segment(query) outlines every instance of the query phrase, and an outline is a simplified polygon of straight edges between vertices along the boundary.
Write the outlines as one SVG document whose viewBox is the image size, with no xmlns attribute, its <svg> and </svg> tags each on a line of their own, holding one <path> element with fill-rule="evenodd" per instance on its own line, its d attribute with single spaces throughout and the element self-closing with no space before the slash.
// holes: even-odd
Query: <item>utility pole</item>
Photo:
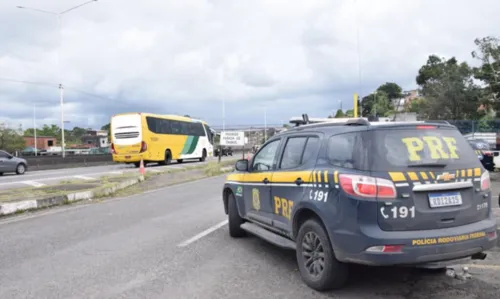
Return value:
<svg viewBox="0 0 500 299">
<path fill-rule="evenodd" d="M 61 12 L 55 12 L 41 9 L 33 8 L 22 6 L 17 6 L 17 8 L 27 10 L 48 14 L 56 16 L 57 20 L 57 24 L 59 39 L 59 45 L 57 49 L 56 58 L 56 64 L 57 74 L 59 82 L 59 92 L 61 111 L 61 138 L 62 142 L 61 146 L 62 150 L 62 157 L 65 158 L 65 141 L 64 118 L 64 95 L 60 65 L 60 54 L 62 43 L 61 16 L 69 12 L 91 3 L 99 1 L 97 0 L 89 0 L 83 3 L 72 7 Z"/>
<path fill-rule="evenodd" d="M 33 109 L 33 118 L 34 142 L 34 155 L 37 156 L 37 135 L 36 118 L 36 104 L 34 104 Z"/>
</svg>

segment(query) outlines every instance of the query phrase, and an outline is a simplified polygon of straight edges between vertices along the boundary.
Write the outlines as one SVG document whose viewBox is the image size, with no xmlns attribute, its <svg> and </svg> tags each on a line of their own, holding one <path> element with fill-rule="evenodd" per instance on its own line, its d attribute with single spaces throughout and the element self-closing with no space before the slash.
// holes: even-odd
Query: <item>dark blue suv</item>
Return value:
<svg viewBox="0 0 500 299">
<path fill-rule="evenodd" d="M 229 175 L 223 189 L 223 205 L 229 220 L 229 234 L 236 238 L 250 233 L 282 247 L 295 250 L 301 277 L 309 287 L 320 291 L 342 287 L 347 281 L 349 263 L 372 265 L 399 265 L 425 267 L 445 267 L 444 262 L 467 258 L 485 258 L 484 251 L 494 247 L 497 239 L 496 224 L 492 214 L 489 173 L 483 167 L 467 141 L 454 126 L 442 123 L 398 122 L 371 123 L 361 118 L 299 126 L 274 136 L 265 143 L 251 160 L 239 160 L 236 164 L 236 172 Z"/>
</svg>

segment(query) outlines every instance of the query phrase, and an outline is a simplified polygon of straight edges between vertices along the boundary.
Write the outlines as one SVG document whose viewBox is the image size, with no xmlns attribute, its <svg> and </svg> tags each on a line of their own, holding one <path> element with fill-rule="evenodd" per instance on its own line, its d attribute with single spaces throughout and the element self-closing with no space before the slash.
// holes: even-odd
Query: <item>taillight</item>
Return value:
<svg viewBox="0 0 500 299">
<path fill-rule="evenodd" d="M 141 144 L 141 148 L 140 153 L 142 153 L 146 151 L 147 151 L 147 145 L 145 141 L 142 141 Z"/>
<path fill-rule="evenodd" d="M 485 156 L 491 156 L 494 155 L 490 152 L 483 152 Z"/>
<path fill-rule="evenodd" d="M 115 151 L 114 143 L 111 143 L 111 152 L 112 154 L 116 154 L 116 149 Z"/>
<path fill-rule="evenodd" d="M 489 172 L 487 171 L 485 171 L 481 176 L 481 189 L 482 191 L 489 190 L 491 185 L 490 180 Z"/>
<path fill-rule="evenodd" d="M 389 199 L 396 198 L 396 189 L 392 181 L 380 178 L 376 178 L 367 176 L 356 175 L 340 174 L 339 177 L 340 184 L 343 190 L 349 195 L 365 197 L 372 198 L 382 198 Z"/>
<path fill-rule="evenodd" d="M 373 246 L 366 249 L 367 252 L 371 252 L 390 253 L 401 253 L 403 249 L 403 245 L 386 245 L 384 246 Z"/>
</svg>

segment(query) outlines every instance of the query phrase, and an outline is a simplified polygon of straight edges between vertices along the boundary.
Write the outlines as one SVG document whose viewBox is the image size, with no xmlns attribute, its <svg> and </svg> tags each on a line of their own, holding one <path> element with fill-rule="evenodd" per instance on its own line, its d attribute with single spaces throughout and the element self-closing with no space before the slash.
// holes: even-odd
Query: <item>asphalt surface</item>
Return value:
<svg viewBox="0 0 500 299">
<path fill-rule="evenodd" d="M 473 279 L 462 281 L 441 275 L 424 275 L 418 271 L 407 269 L 354 267 L 352 283 L 344 290 L 320 294 L 306 287 L 301 280 L 296 265 L 294 252 L 282 250 L 254 237 L 235 240 L 229 237 L 221 200 L 221 188 L 225 177 L 215 177 L 133 196 L 105 201 L 98 203 L 63 207 L 38 213 L 0 220 L 0 298 L 188 298 L 354 298 L 386 299 L 445 298 L 481 298 L 488 299 L 500 297 L 500 252 L 492 252 L 483 264 L 471 269 Z"/>
<path fill-rule="evenodd" d="M 51 184 L 57 184 L 58 182 L 77 179 L 89 180 L 98 178 L 107 175 L 116 175 L 139 170 L 134 165 L 120 164 L 113 164 L 104 166 L 88 167 L 70 168 L 54 170 L 34 171 L 28 171 L 25 175 L 7 174 L 0 176 L 0 190 L 5 189 L 29 187 L 40 187 Z M 148 164 L 145 171 L 160 171 L 164 169 L 181 168 L 188 166 L 193 166 L 207 163 L 212 160 L 217 160 L 217 158 L 211 157 L 205 162 L 201 162 L 194 160 L 187 160 L 180 164 L 174 162 L 170 165 L 166 166 L 161 166 L 157 164 Z M 235 160 L 235 157 L 223 157 L 222 160 L 231 158 Z"/>
</svg>

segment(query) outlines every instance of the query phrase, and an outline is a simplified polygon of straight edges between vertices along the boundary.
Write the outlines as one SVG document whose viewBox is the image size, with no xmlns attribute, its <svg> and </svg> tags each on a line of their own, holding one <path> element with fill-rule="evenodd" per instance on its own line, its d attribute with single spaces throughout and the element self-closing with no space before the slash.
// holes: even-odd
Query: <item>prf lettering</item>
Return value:
<svg viewBox="0 0 500 299">
<path fill-rule="evenodd" d="M 274 213 L 278 215 L 282 215 L 284 217 L 288 219 L 290 219 L 293 206 L 293 201 L 287 200 L 287 199 L 274 196 Z"/>
<path fill-rule="evenodd" d="M 445 137 L 427 136 L 422 137 L 413 137 L 403 138 L 402 141 L 407 148 L 409 155 L 409 161 L 417 161 L 421 160 L 421 156 L 418 154 L 421 152 L 427 147 L 429 150 L 432 159 L 459 159 L 457 152 L 456 139 L 452 137 Z"/>
</svg>

